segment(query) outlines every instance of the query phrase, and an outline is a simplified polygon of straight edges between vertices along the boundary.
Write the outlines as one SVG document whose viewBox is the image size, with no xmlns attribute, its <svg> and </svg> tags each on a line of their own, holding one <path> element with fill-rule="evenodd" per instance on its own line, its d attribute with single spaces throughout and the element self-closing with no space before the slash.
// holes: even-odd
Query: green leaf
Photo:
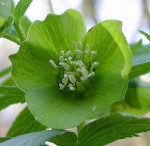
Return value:
<svg viewBox="0 0 150 146">
<path fill-rule="evenodd" d="M 14 20 L 14 19 L 11 15 L 10 8 L 11 10 L 11 0 L 0 0 L 0 37 L 4 37 L 5 35 L 6 33 L 7 35 L 8 30 L 12 27 Z M 12 36 L 11 38 L 13 38 Z"/>
<path fill-rule="evenodd" d="M 23 18 L 24 15 L 26 11 L 30 4 L 31 4 L 32 0 L 20 0 L 17 5 L 15 11 L 15 20 L 16 18 L 15 22 L 18 23 L 20 23 L 22 18 Z"/>
<path fill-rule="evenodd" d="M 14 42 L 19 45 L 20 43 L 20 39 L 17 32 L 16 31 L 13 25 L 9 28 L 9 29 L 5 31 L 1 37 L 5 38 L 13 42 Z"/>
<path fill-rule="evenodd" d="M 18 53 L 10 57 L 13 65 L 12 72 L 13 77 L 18 86 L 24 91 L 25 91 L 27 104 L 29 109 L 39 122 L 47 127 L 58 129 L 63 129 L 77 126 L 78 125 L 85 120 L 94 118 L 100 114 L 113 103 L 122 100 L 125 94 L 128 82 L 128 77 L 127 77 L 131 67 L 131 54 L 126 40 L 121 30 L 121 25 L 120 21 L 106 21 L 99 24 L 85 35 L 85 24 L 79 12 L 72 10 L 68 10 L 61 15 L 48 15 L 46 19 L 42 22 L 38 21 L 34 22 L 29 29 L 27 41 L 22 43 Z M 89 45 L 89 49 L 97 51 L 97 57 L 94 59 L 100 62 L 100 67 L 95 72 L 95 77 L 91 80 L 91 84 L 81 94 L 76 92 L 67 92 L 59 90 L 59 86 L 57 81 L 57 71 L 53 69 L 49 62 L 50 60 L 54 60 L 57 64 L 59 61 L 60 51 L 64 50 L 65 53 L 70 50 L 75 52 L 75 48 L 72 46 L 74 41 L 81 41 L 83 45 L 82 49 L 85 50 L 86 45 Z M 110 58 L 110 53 L 112 54 Z"/>
<path fill-rule="evenodd" d="M 137 136 L 138 133 L 150 131 L 150 119 L 144 118 L 138 118 L 126 115 L 118 114 L 114 114 L 112 115 L 99 120 L 97 120 L 87 125 L 83 128 L 79 134 L 78 139 L 78 145 L 87 146 L 87 145 L 92 146 L 102 146 L 113 142 L 117 140 L 122 139 L 129 137 Z"/>
<path fill-rule="evenodd" d="M 134 91 L 132 88 L 129 88 L 127 91 L 126 95 L 124 100 L 130 107 L 138 109 L 140 108 L 140 105 L 137 93 L 136 89 L 136 87 Z"/>
<path fill-rule="evenodd" d="M 10 137 L 0 137 L 0 143 L 5 141 L 11 139 Z"/>
<path fill-rule="evenodd" d="M 6 22 L 0 29 L 0 37 L 3 37 L 12 26 L 13 24 L 13 17 L 11 15 Z"/>
<path fill-rule="evenodd" d="M 150 35 L 147 33 L 141 30 L 138 31 L 142 34 L 150 41 Z"/>
<path fill-rule="evenodd" d="M 4 25 L 10 15 L 11 15 L 10 10 L 11 4 L 11 0 L 0 0 L 0 28 Z"/>
<path fill-rule="evenodd" d="M 0 143 L 0 146 L 10 146 L 8 145 L 12 146 L 10 145 L 15 146 L 46 146 L 45 143 L 47 141 L 49 141 L 54 137 L 58 135 L 62 135 L 66 133 L 70 133 L 71 132 L 60 130 L 51 130 L 53 131 L 49 131 L 35 132 L 19 136 L 12 139 L 6 141 L 2 143 Z"/>
<path fill-rule="evenodd" d="M 142 48 L 143 44 L 142 40 L 140 40 L 136 42 L 131 44 L 130 45 L 131 50 L 134 55 L 134 52 L 138 50 L 140 48 Z"/>
<path fill-rule="evenodd" d="M 69 133 L 65 133 L 62 135 L 58 135 L 52 138 L 50 141 L 54 143 L 59 146 L 76 146 L 77 138 L 76 134 L 72 132 L 67 132 Z"/>
<path fill-rule="evenodd" d="M 0 28 L 0 37 L 2 37 L 12 41 L 18 44 L 20 43 L 20 39 L 13 25 L 14 21 L 13 17 L 11 16 L 10 16 L 7 21 L 3 26 L 3 27 Z"/>
<path fill-rule="evenodd" d="M 24 95 L 25 97 L 24 93 L 25 92 L 23 92 L 19 89 L 17 87 L 9 86 L 0 86 L 0 110 L 1 110 L 12 104 L 21 102 L 21 103 L 25 102 Z"/>
<path fill-rule="evenodd" d="M 150 88 L 146 87 L 130 87 L 129 89 L 128 87 L 127 94 L 124 101 L 121 102 L 114 105 L 113 105 L 112 109 L 113 113 L 115 111 L 120 111 L 128 113 L 135 115 L 142 115 L 148 113 L 150 110 Z M 135 94 L 132 94 L 133 93 Z"/>
<path fill-rule="evenodd" d="M 18 44 L 22 43 L 21 42 L 21 41 L 17 32 L 16 31 L 16 30 L 12 24 L 11 27 L 9 23 L 7 26 L 7 22 L 3 27 L 6 27 L 1 29 L 4 31 L 0 32 L 0 37 L 2 37 L 12 41 Z M 30 20 L 26 17 L 23 17 L 21 21 L 21 24 L 20 24 L 26 36 L 27 36 L 28 30 L 31 24 Z M 11 23 L 13 23 L 12 21 Z M 8 29 L 7 27 L 8 25 Z"/>
<path fill-rule="evenodd" d="M 11 137 L 15 137 L 21 135 L 32 132 L 41 131 L 46 129 L 46 127 L 41 125 L 41 124 L 38 123 L 28 109 L 29 108 L 25 108 L 19 115 L 16 119 L 12 126 L 9 130 L 7 134 L 7 136 Z"/>
<path fill-rule="evenodd" d="M 150 71 L 150 46 L 143 46 L 141 47 L 135 51 L 133 53 L 133 59 L 131 73 L 130 71 L 129 78 L 131 79 L 138 76 L 146 73 Z"/>
<path fill-rule="evenodd" d="M 10 76 L 11 68 L 12 67 L 6 67 L 8 68 L 4 68 L 4 69 L 0 71 L 0 78 L 2 81 L 1 85 L 6 86 L 16 86 L 16 85 L 13 80 Z M 11 82 L 10 83 L 10 78 L 11 78 Z"/>
<path fill-rule="evenodd" d="M 0 72 L 0 78 L 6 75 L 6 74 L 10 73 L 11 69 L 11 67 L 8 67 L 6 68 L 1 71 Z"/>
<path fill-rule="evenodd" d="M 4 86 L 14 86 L 15 88 L 16 84 L 10 75 L 6 80 L 3 81 L 1 85 Z"/>
</svg>

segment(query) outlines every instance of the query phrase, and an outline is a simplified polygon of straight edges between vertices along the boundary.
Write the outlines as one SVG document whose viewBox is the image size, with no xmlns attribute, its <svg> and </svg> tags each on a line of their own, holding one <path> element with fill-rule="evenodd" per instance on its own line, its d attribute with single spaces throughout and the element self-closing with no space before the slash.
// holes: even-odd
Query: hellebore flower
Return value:
<svg viewBox="0 0 150 146">
<path fill-rule="evenodd" d="M 27 40 L 21 44 L 19 52 L 9 58 L 12 60 L 12 74 L 14 79 L 17 84 L 25 93 L 28 106 L 31 112 L 39 122 L 48 127 L 60 129 L 65 128 L 75 127 L 85 120 L 94 118 L 100 114 L 112 104 L 123 99 L 125 94 L 128 82 L 128 76 L 131 66 L 131 54 L 126 40 L 121 30 L 122 25 L 120 21 L 110 20 L 99 23 L 86 33 L 86 30 L 84 21 L 80 14 L 75 10 L 68 10 L 61 15 L 57 15 L 49 14 L 44 21 L 37 21 L 33 23 L 29 30 Z"/>
</svg>

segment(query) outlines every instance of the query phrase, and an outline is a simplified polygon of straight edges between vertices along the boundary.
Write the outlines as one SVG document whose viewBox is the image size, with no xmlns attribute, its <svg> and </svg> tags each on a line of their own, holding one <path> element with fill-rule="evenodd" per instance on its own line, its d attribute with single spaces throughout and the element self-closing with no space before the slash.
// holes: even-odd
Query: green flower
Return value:
<svg viewBox="0 0 150 146">
<path fill-rule="evenodd" d="M 120 21 L 110 20 L 99 23 L 86 33 L 86 30 L 84 20 L 78 12 L 74 10 L 68 10 L 61 15 L 56 15 L 50 14 L 43 22 L 37 21 L 33 23 L 29 30 L 28 37 L 26 41 L 22 43 L 18 53 L 10 57 L 13 66 L 12 71 L 13 78 L 17 84 L 25 93 L 28 106 L 31 112 L 40 123 L 48 127 L 60 129 L 65 128 L 75 127 L 85 120 L 94 118 L 100 114 L 112 104 L 123 99 L 125 94 L 128 82 L 128 76 L 131 66 L 131 53 L 125 38 L 121 30 L 122 25 Z"/>
</svg>

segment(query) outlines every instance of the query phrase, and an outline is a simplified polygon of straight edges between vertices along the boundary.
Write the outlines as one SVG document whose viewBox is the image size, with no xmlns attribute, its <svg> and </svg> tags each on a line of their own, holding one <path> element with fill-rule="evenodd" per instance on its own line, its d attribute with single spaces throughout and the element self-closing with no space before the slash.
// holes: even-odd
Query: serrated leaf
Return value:
<svg viewBox="0 0 150 146">
<path fill-rule="evenodd" d="M 69 133 L 65 133 L 62 135 L 58 135 L 52 138 L 51 141 L 52 142 L 56 144 L 58 146 L 76 146 L 77 138 L 76 134 L 72 132 L 67 132 Z"/>
<path fill-rule="evenodd" d="M 107 144 L 111 143 L 117 140 L 122 139 L 129 137 L 137 136 L 138 133 L 150 131 L 150 119 L 144 118 L 138 118 L 126 115 L 118 114 L 114 114 L 112 115 L 99 120 L 97 120 L 87 125 L 83 128 L 79 134 L 78 139 L 78 145 L 81 146 L 103 146 Z"/>
<path fill-rule="evenodd" d="M 24 92 L 22 92 L 19 88 L 12 86 L 0 86 L 0 110 L 1 110 L 12 104 L 21 102 L 21 103 L 25 102 L 25 97 L 24 99 L 25 95 Z"/>
<path fill-rule="evenodd" d="M 26 11 L 30 4 L 31 4 L 32 0 L 20 0 L 17 5 L 15 11 L 15 13 L 16 23 L 20 23 L 22 18 L 23 18 L 24 15 Z"/>
<path fill-rule="evenodd" d="M 16 119 L 9 131 L 8 130 L 7 136 L 11 137 L 15 137 L 21 135 L 32 132 L 41 131 L 46 129 L 46 127 L 38 123 L 28 109 L 29 108 L 25 108 L 19 115 Z"/>
<path fill-rule="evenodd" d="M 0 143 L 0 146 L 46 146 L 45 143 L 47 141 L 51 141 L 52 138 L 58 135 L 62 135 L 63 137 L 63 134 L 69 133 L 73 133 L 72 132 L 61 130 L 53 130 L 49 131 L 35 132 L 27 134 L 16 137 L 12 139 L 6 141 L 2 143 Z"/>
</svg>

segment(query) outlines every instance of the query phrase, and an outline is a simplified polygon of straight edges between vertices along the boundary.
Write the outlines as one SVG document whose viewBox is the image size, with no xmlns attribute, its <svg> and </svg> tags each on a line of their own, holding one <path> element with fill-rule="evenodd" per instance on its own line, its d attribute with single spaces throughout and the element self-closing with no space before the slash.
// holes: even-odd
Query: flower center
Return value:
<svg viewBox="0 0 150 146">
<path fill-rule="evenodd" d="M 74 50 L 70 50 L 66 52 L 62 51 L 60 51 L 59 63 L 57 64 L 52 60 L 49 61 L 52 67 L 58 71 L 57 76 L 58 83 L 60 91 L 61 90 L 79 91 L 83 91 L 90 82 L 95 75 L 95 69 L 99 66 L 99 62 L 94 61 L 96 56 L 97 56 L 97 51 L 91 51 L 88 45 L 86 45 L 86 49 L 84 50 L 82 50 L 82 46 L 81 42 L 76 43 L 75 41 L 73 44 Z"/>
</svg>

